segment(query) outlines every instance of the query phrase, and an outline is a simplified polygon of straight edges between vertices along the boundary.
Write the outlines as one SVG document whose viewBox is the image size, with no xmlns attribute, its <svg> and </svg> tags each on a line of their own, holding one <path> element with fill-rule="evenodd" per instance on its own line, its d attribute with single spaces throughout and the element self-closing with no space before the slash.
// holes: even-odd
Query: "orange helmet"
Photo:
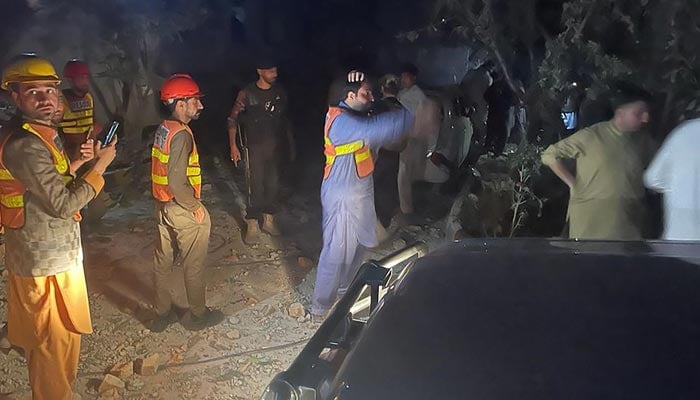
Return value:
<svg viewBox="0 0 700 400">
<path fill-rule="evenodd" d="M 174 74 L 163 82 L 161 90 L 161 100 L 169 104 L 178 99 L 182 99 L 196 97 L 201 97 L 203 96 L 197 83 L 193 80 L 191 76 L 186 74 Z"/>
<path fill-rule="evenodd" d="M 90 75 L 89 67 L 87 63 L 74 59 L 65 64 L 63 72 L 64 77 L 71 79 L 81 75 Z"/>
</svg>

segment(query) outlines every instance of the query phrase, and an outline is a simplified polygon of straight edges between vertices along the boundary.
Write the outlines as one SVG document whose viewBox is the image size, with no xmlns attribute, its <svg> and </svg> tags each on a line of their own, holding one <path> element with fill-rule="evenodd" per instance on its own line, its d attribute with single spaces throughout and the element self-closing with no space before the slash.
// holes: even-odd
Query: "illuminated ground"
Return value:
<svg viewBox="0 0 700 400">
<path fill-rule="evenodd" d="M 320 210 L 317 193 L 305 196 L 289 196 L 281 219 L 285 236 L 280 239 L 265 236 L 257 246 L 243 245 L 234 205 L 240 194 L 225 192 L 231 185 L 210 175 L 204 193 L 213 223 L 207 279 L 209 305 L 224 311 L 228 318 L 219 326 L 196 333 L 186 331 L 178 323 L 161 334 L 151 334 L 140 321 L 148 312 L 151 294 L 152 245 L 155 233 L 151 202 L 145 196 L 113 210 L 105 218 L 103 224 L 84 233 L 86 265 L 94 327 L 94 333 L 83 337 L 79 377 L 75 389 L 84 399 L 98 398 L 98 386 L 108 370 L 116 364 L 159 353 L 161 366 L 154 376 L 134 376 L 124 379 L 125 388 L 103 394 L 100 398 L 149 399 L 256 399 L 274 375 L 288 365 L 317 327 L 308 317 L 292 318 L 288 311 L 290 305 L 299 301 L 307 308 L 312 285 L 305 279 L 312 266 L 299 264 L 299 257 L 307 257 L 315 263 L 320 247 Z M 30 399 L 26 369 L 21 353 L 13 351 L 0 353 L 0 394 L 0 398 Z M 379 257 L 415 238 L 435 240 L 441 235 L 438 222 L 432 227 L 410 227 L 400 232 L 369 256 Z M 173 275 L 173 291 L 176 303 L 184 305 L 182 269 L 177 267 Z M 5 315 L 5 283 L 3 277 L 0 288 L 0 317 Z"/>
</svg>

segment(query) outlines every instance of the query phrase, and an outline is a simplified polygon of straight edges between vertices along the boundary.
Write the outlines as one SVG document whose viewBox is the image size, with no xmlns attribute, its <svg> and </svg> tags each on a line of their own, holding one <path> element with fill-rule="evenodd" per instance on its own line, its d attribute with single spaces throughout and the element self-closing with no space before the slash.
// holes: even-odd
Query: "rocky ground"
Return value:
<svg viewBox="0 0 700 400">
<path fill-rule="evenodd" d="M 150 333 L 142 322 L 149 313 L 152 293 L 151 279 L 153 242 L 156 234 L 151 202 L 145 190 L 139 189 L 137 194 L 125 197 L 117 208 L 110 210 L 100 225 L 84 228 L 85 266 L 95 333 L 83 336 L 79 375 L 74 389 L 84 399 L 256 399 L 274 375 L 288 365 L 319 326 L 310 320 L 307 310 L 313 286 L 314 270 L 321 244 L 320 209 L 317 184 L 298 185 L 285 191 L 285 205 L 279 216 L 284 234 L 281 238 L 262 237 L 259 243 L 251 246 L 242 243 L 240 212 L 243 198 L 223 166 L 215 162 L 206 168 L 204 194 L 213 222 L 207 278 L 209 306 L 223 310 L 227 317 L 221 325 L 199 332 L 187 332 L 178 323 L 159 335 Z M 30 399 L 26 368 L 21 350 L 9 347 L 0 341 L 0 399 Z M 429 215 L 414 224 L 395 230 L 387 241 L 368 256 L 378 258 L 415 240 L 426 240 L 435 244 L 441 241 L 443 222 Z M 176 304 L 185 308 L 182 268 L 176 265 L 172 277 L 173 296 Z M 6 309 L 6 288 L 4 273 L 0 280 L 0 321 L 4 320 Z"/>
</svg>

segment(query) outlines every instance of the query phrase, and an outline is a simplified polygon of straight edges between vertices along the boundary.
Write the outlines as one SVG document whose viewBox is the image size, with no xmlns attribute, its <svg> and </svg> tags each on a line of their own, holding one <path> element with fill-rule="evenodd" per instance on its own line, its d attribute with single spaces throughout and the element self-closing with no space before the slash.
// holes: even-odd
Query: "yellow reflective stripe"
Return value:
<svg viewBox="0 0 700 400">
<path fill-rule="evenodd" d="M 84 134 L 88 132 L 90 130 L 91 126 L 86 126 L 84 127 L 74 127 L 62 128 L 63 133 L 66 134 Z"/>
<path fill-rule="evenodd" d="M 199 167 L 187 167 L 186 171 L 186 175 L 189 176 L 197 176 L 201 174 L 201 168 Z"/>
<path fill-rule="evenodd" d="M 60 151 L 56 148 L 54 144 L 48 142 L 35 130 L 27 123 L 22 124 L 22 128 L 37 136 L 50 150 L 54 157 L 55 166 L 57 170 L 60 174 L 65 174 L 68 170 L 68 163 L 66 159 Z"/>
<path fill-rule="evenodd" d="M 151 176 L 153 183 L 161 185 L 168 185 L 168 177 L 154 174 L 151 175 Z"/>
<path fill-rule="evenodd" d="M 0 169 L 0 180 L 14 180 L 14 178 L 11 174 L 9 170 L 5 169 Z"/>
<path fill-rule="evenodd" d="M 371 157 L 371 152 L 368 150 L 364 151 L 355 153 L 355 161 L 358 163 L 363 161 Z"/>
<path fill-rule="evenodd" d="M 7 208 L 20 208 L 24 206 L 23 194 L 17 195 L 0 195 L 0 204 Z"/>
<path fill-rule="evenodd" d="M 74 118 L 67 118 L 64 116 L 63 120 L 59 124 L 60 127 L 64 127 L 87 126 L 92 126 L 94 119 L 90 116 L 81 116 Z"/>
<path fill-rule="evenodd" d="M 57 164 L 55 166 L 57 170 L 60 174 L 65 174 L 68 170 L 68 163 L 65 157 L 52 146 L 51 147 L 51 151 Z"/>
<path fill-rule="evenodd" d="M 164 153 L 159 149 L 156 147 L 152 147 L 152 151 L 151 155 L 162 163 L 167 164 L 169 160 L 169 155 Z"/>
<path fill-rule="evenodd" d="M 191 185 L 200 185 L 202 181 L 201 176 L 189 176 L 188 179 Z"/>
<path fill-rule="evenodd" d="M 324 143 L 327 145 L 332 145 L 332 143 L 329 137 L 328 136 L 324 136 Z"/>
<path fill-rule="evenodd" d="M 77 111 L 72 111 L 69 107 L 64 110 L 63 119 L 64 121 L 68 121 L 80 119 L 82 118 L 93 117 L 94 113 L 93 108 Z"/>
<path fill-rule="evenodd" d="M 194 154 L 189 156 L 189 160 L 188 160 L 190 165 L 194 164 L 198 164 L 199 162 L 199 156 L 198 154 Z"/>
<path fill-rule="evenodd" d="M 344 155 L 354 153 L 361 149 L 364 145 L 362 141 L 356 141 L 351 143 L 335 146 L 335 154 L 338 155 Z"/>
</svg>

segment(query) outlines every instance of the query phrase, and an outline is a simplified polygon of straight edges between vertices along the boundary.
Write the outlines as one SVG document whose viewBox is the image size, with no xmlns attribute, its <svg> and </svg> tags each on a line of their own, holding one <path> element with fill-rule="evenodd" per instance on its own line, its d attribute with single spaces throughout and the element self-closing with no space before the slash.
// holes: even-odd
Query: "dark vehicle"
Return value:
<svg viewBox="0 0 700 400">
<path fill-rule="evenodd" d="M 263 395 L 263 399 L 480 399 L 699 399 L 700 391 L 700 244 L 648 242 L 592 242 L 500 239 L 458 241 L 415 261 L 416 255 L 426 249 L 422 244 L 378 262 L 366 262 L 348 291 L 287 371 L 278 374 Z M 395 264 L 412 256 L 413 260 L 392 283 L 391 272 L 381 264 Z M 367 318 L 363 294 L 369 286 L 373 288 L 370 303 L 376 304 Z"/>
</svg>

